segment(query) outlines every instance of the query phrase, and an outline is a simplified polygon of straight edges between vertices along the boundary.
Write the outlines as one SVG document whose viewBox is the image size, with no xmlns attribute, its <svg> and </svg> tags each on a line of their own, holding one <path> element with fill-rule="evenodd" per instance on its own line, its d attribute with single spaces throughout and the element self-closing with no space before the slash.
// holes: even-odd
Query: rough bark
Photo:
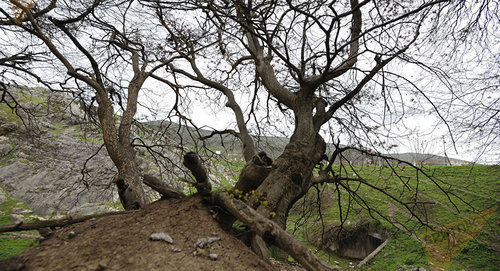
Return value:
<svg viewBox="0 0 500 271">
<path fill-rule="evenodd" d="M 338 270 L 339 268 L 330 266 L 318 259 L 307 247 L 297 240 L 289 233 L 283 230 L 281 226 L 274 222 L 266 218 L 261 214 L 256 211 L 242 202 L 238 200 L 230 198 L 226 192 L 222 191 L 213 192 L 213 195 L 215 202 L 223 207 L 253 230 L 267 242 L 275 245 L 287 252 L 305 268 L 309 270 L 319 271 L 324 270 Z"/>
<path fill-rule="evenodd" d="M 145 194 L 143 190 L 141 176 L 139 168 L 135 160 L 135 153 L 127 153 L 122 151 L 118 152 L 121 153 L 118 166 L 115 162 L 119 172 L 112 181 L 117 185 L 120 201 L 125 210 L 130 210 L 142 208 L 147 202 Z M 110 158 L 116 155 L 109 152 Z M 131 152 L 135 152 L 132 149 Z"/>
<path fill-rule="evenodd" d="M 241 171 L 239 179 L 234 188 L 240 191 L 244 194 L 257 189 L 269 174 L 272 170 L 273 160 L 267 156 L 265 152 L 261 151 L 250 160 Z"/>
<path fill-rule="evenodd" d="M 109 155 L 113 161 L 119 172 L 114 181 L 117 185 L 121 203 L 125 210 L 140 209 L 148 202 L 142 186 L 141 174 L 135 158 L 136 153 L 131 144 L 130 135 L 133 118 L 137 109 L 137 101 L 139 92 L 146 77 L 144 71 L 139 69 L 138 58 L 137 52 L 131 50 L 131 57 L 134 75 L 128 86 L 127 106 L 122 115 L 118 129 L 116 128 L 114 120 L 113 108 L 109 96 L 108 89 L 103 87 L 97 89 L 98 114 L 99 120 L 102 126 L 104 142 Z"/>
<path fill-rule="evenodd" d="M 189 152 L 184 155 L 183 163 L 191 172 L 197 181 L 194 185 L 198 192 L 202 194 L 206 194 L 210 193 L 211 189 L 211 185 L 209 181 L 208 176 L 206 169 L 201 162 L 200 158 L 198 156 L 195 152 Z"/>
<path fill-rule="evenodd" d="M 320 162 L 324 153 L 326 148 L 326 144 L 314 127 L 312 115 L 312 107 L 305 105 L 296 104 L 296 128 L 292 136 L 283 153 L 278 157 L 274 163 L 273 169 L 257 190 L 264 194 L 268 204 L 268 209 L 276 213 L 276 216 L 272 219 L 284 228 L 289 211 L 295 202 L 305 194 L 311 186 L 312 174 L 315 165 Z M 306 113 L 310 110 L 310 114 Z"/>
</svg>

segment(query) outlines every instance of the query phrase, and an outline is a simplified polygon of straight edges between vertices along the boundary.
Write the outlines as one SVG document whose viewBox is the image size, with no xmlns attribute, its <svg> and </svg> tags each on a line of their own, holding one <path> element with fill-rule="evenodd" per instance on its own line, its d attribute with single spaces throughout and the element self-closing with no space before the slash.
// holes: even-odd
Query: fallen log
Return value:
<svg viewBox="0 0 500 271">
<path fill-rule="evenodd" d="M 122 211 L 106 213 L 89 215 L 77 217 L 66 217 L 58 219 L 52 220 L 37 221 L 28 223 L 22 222 L 16 224 L 8 225 L 4 225 L 0 226 L 0 232 L 7 232 L 20 231 L 33 230 L 45 228 L 63 227 L 72 224 L 78 223 L 94 218 L 98 218 L 108 216 L 124 214 L 129 213 L 136 210 L 125 210 L 127 211 Z"/>
<path fill-rule="evenodd" d="M 148 174 L 144 174 L 143 177 L 143 183 L 159 193 L 165 198 L 182 198 L 186 196 L 182 193 L 177 191 L 168 186 L 168 185 L 157 178 L 153 176 Z"/>
<path fill-rule="evenodd" d="M 387 239 L 380 245 L 371 253 L 367 256 L 360 262 L 358 263 L 357 268 L 359 268 L 361 267 L 376 256 L 387 244 L 389 240 L 390 239 Z"/>
<path fill-rule="evenodd" d="M 286 252 L 290 255 L 307 270 L 324 271 L 338 270 L 341 268 L 328 265 L 315 256 L 307 247 L 297 240 L 289 233 L 285 231 L 276 223 L 265 217 L 241 201 L 229 197 L 226 191 L 217 191 L 212 193 L 213 198 L 215 203 L 223 207 L 229 212 L 245 224 L 268 243 L 275 245 Z"/>
</svg>

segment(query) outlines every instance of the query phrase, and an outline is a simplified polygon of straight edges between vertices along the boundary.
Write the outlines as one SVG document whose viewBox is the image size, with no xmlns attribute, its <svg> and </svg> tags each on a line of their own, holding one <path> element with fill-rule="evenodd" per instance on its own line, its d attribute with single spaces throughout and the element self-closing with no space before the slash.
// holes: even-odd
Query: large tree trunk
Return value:
<svg viewBox="0 0 500 271">
<path fill-rule="evenodd" d="M 112 181 L 117 185 L 120 200 L 125 210 L 130 210 L 142 208 L 147 203 L 147 199 L 142 186 L 142 178 L 140 170 L 135 160 L 135 152 L 132 147 L 128 148 L 122 147 L 120 153 L 124 153 L 115 164 L 119 172 Z M 115 155 L 113 154 L 110 153 L 110 157 Z"/>
<path fill-rule="evenodd" d="M 296 112 L 296 128 L 294 133 L 281 156 L 276 159 L 271 172 L 257 190 L 264 194 L 268 203 L 267 207 L 261 206 L 258 210 L 262 212 L 274 212 L 275 216 L 271 219 L 278 224 L 282 229 L 286 229 L 286 224 L 289 211 L 295 202 L 306 194 L 311 185 L 312 173 L 315 166 L 321 159 L 326 149 L 326 145 L 324 141 L 313 124 L 312 113 L 312 109 L 306 105 Z M 263 255 L 269 254 L 263 246 L 252 246 L 256 253 Z M 278 258 L 287 259 L 286 252 L 280 251 Z M 254 236 L 251 244 L 258 244 L 260 236 Z M 296 109 L 301 106 L 297 105 Z M 308 115 L 308 110 L 311 110 Z"/>
<path fill-rule="evenodd" d="M 313 124 L 312 113 L 312 107 L 297 105 L 295 117 L 296 128 L 290 140 L 281 156 L 276 159 L 272 170 L 269 175 L 260 186 L 258 190 L 265 195 L 268 205 L 268 209 L 276 214 L 273 220 L 278 223 L 281 227 L 285 228 L 287 218 L 289 211 L 295 202 L 306 194 L 311 185 L 312 173 L 315 165 L 319 163 L 326 149 L 326 145 L 324 141 Z"/>
</svg>

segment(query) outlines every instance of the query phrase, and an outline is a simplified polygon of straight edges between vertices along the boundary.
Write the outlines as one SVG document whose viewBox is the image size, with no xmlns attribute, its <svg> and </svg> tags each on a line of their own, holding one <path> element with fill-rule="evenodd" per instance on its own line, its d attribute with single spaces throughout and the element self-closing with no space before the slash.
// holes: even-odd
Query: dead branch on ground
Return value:
<svg viewBox="0 0 500 271">
<path fill-rule="evenodd" d="M 134 210 L 130 211 L 120 211 L 107 213 L 87 215 L 78 217 L 66 217 L 58 219 L 52 220 L 48 220 L 32 222 L 27 223 L 21 222 L 16 224 L 10 225 L 6 225 L 0 226 L 0 233 L 3 232 L 24 231 L 29 230 L 34 230 L 38 229 L 47 228 L 61 227 L 77 223 L 83 222 L 90 219 L 104 217 L 108 216 L 125 214 L 133 212 Z"/>
</svg>

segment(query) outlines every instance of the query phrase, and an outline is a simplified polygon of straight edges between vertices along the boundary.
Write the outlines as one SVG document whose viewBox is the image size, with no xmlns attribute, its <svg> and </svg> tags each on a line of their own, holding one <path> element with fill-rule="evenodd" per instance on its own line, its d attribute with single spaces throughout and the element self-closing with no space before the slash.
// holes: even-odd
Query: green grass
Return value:
<svg viewBox="0 0 500 271">
<path fill-rule="evenodd" d="M 53 125 L 54 127 L 55 128 L 48 131 L 49 132 L 53 134 L 58 135 L 62 133 L 66 128 L 62 127 L 65 125 L 62 123 L 52 123 L 52 127 Z"/>
<path fill-rule="evenodd" d="M 10 238 L 0 238 L 0 260 L 4 260 L 16 255 L 32 246 L 37 245 L 38 243 L 39 242 L 32 239 Z"/>
<path fill-rule="evenodd" d="M 7 164 L 9 160 L 13 159 L 14 157 L 12 153 L 11 153 L 7 155 L 2 157 L 1 159 L 0 157 L 0 166 L 3 166 Z"/>
<path fill-rule="evenodd" d="M 35 89 L 23 89 L 23 92 L 15 92 L 15 96 L 17 103 L 24 103 L 31 102 L 38 107 L 47 108 L 47 98 L 43 92 L 39 90 Z M 19 125 L 22 123 L 21 120 L 15 113 L 8 105 L 4 103 L 0 103 L 0 117 L 5 117 L 11 122 L 13 122 Z M 9 105 L 14 106 L 16 105 L 12 102 L 9 102 Z M 39 112 L 43 112 L 43 110 L 36 110 Z"/>
<path fill-rule="evenodd" d="M 233 187 L 235 182 L 239 179 L 239 174 L 247 162 L 242 161 L 228 161 L 228 160 L 212 158 L 212 162 L 213 164 L 221 166 L 230 172 L 230 180 L 225 176 L 229 173 L 227 172 L 222 173 L 217 171 L 213 172 L 217 177 L 219 182 L 219 186 L 213 188 L 216 190 L 221 189 L 228 189 Z"/>
<path fill-rule="evenodd" d="M 22 123 L 21 120 L 15 113 L 7 104 L 1 103 L 0 104 L 0 118 L 4 118 L 11 122 L 15 123 L 19 125 Z"/>
<path fill-rule="evenodd" d="M 355 167 L 348 169 L 335 168 L 337 174 L 346 177 L 353 177 L 362 176 L 368 183 L 379 187 L 383 187 L 383 191 L 390 193 L 403 202 L 422 201 L 435 203 L 426 205 L 425 211 L 422 207 L 412 209 L 416 214 L 423 218 L 427 215 L 428 222 L 433 226 L 445 225 L 459 221 L 499 204 L 497 199 L 500 192 L 500 166 L 474 165 L 476 166 L 438 166 L 428 167 L 422 172 L 416 172 L 410 167 L 399 167 L 394 170 L 388 167 L 373 166 Z M 346 190 L 342 190 L 339 199 L 334 184 L 329 184 L 322 188 L 322 215 L 326 226 L 339 221 L 340 211 L 338 204 L 340 200 L 344 217 L 351 199 L 348 221 L 354 222 L 371 216 L 380 221 L 382 227 L 397 232 L 391 239 L 388 246 L 363 269 L 370 270 L 395 270 L 399 267 L 405 268 L 418 267 L 429 268 L 427 257 L 420 242 L 400 230 L 396 230 L 389 222 L 384 220 L 380 215 L 388 217 L 392 210 L 393 216 L 418 235 L 424 233 L 423 227 L 415 220 L 408 220 L 406 213 L 410 212 L 382 193 L 356 181 L 343 182 L 352 190 L 356 192 L 363 200 L 354 200 Z M 480 231 L 459 255 L 455 257 L 450 270 L 470 269 L 475 270 L 492 270 L 500 266 L 499 255 L 491 246 L 500 243 L 500 227 L 495 223 L 500 220 L 500 210 L 496 210 L 484 226 L 485 231 Z M 312 223 L 307 223 L 301 228 L 297 229 L 295 236 L 300 240 L 306 241 L 303 236 L 311 235 L 319 226 L 314 227 Z M 332 264 L 336 261 L 342 266 L 346 264 L 328 253 L 320 250 L 317 255 Z M 301 217 L 300 208 L 294 208 L 291 213 L 289 219 L 289 227 Z M 313 188 L 307 195 L 310 202 L 317 200 L 316 192 Z M 396 209 L 390 209 L 389 201 L 396 205 Z M 373 210 L 368 212 L 365 204 Z M 417 184 L 419 193 L 415 195 Z M 405 188 L 406 185 L 412 189 Z"/>
<path fill-rule="evenodd" d="M 106 205 L 113 208 L 117 208 L 119 210 L 124 210 L 123 206 L 119 200 L 118 201 L 112 202 L 107 202 Z"/>
<path fill-rule="evenodd" d="M 98 138 L 93 138 L 85 135 L 81 135 L 79 139 L 80 141 L 84 142 L 100 144 L 102 144 L 105 142 L 102 139 Z"/>
<path fill-rule="evenodd" d="M 410 268 L 423 267 L 427 270 L 429 269 L 428 263 L 423 249 L 419 242 L 414 239 L 405 233 L 399 232 L 392 236 L 392 237 L 382 252 L 377 255 L 371 262 L 370 264 L 360 269 L 363 270 L 398 270 L 398 267 Z"/>
<path fill-rule="evenodd" d="M 38 245 L 38 241 L 32 239 L 10 238 L 6 238 L 2 236 L 0 239 L 0 260 L 3 260 L 13 256 L 34 245 Z M 2 189 L 7 196 L 7 201 L 3 202 L 0 206 L 0 225 L 4 225 L 13 224 L 10 218 L 11 210 L 14 208 L 19 208 L 30 209 L 24 202 L 12 199 L 8 194 L 4 187 L 0 185 L 0 189 Z M 25 231 L 20 233 L 36 234 L 36 231 Z M 0 235 L 9 235 L 1 233 Z"/>
</svg>

